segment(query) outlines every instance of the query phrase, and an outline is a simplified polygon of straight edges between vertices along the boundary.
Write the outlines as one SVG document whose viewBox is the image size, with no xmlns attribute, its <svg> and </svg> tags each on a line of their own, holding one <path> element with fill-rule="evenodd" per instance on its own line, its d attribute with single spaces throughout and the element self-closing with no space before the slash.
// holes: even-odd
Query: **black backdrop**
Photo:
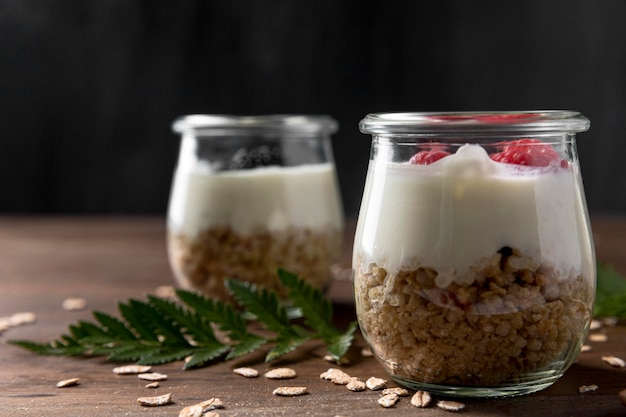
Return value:
<svg viewBox="0 0 626 417">
<path fill-rule="evenodd" d="M 623 165 L 626 149 L 626 3 L 621 0 L 434 1 L 248 0 L 202 1 L 198 0 L 0 0 L 0 211 L 6 213 L 81 213 L 124 214 L 165 212 L 179 141 L 169 128 L 178 115 L 196 113 L 262 114 L 275 113 L 330 114 L 340 122 L 340 130 L 333 140 L 346 213 L 357 213 L 369 151 L 369 137 L 358 133 L 357 122 L 368 112 L 388 111 L 571 109 L 580 111 L 592 120 L 592 130 L 579 136 L 578 142 L 587 196 L 592 213 L 626 211 Z"/>
</svg>

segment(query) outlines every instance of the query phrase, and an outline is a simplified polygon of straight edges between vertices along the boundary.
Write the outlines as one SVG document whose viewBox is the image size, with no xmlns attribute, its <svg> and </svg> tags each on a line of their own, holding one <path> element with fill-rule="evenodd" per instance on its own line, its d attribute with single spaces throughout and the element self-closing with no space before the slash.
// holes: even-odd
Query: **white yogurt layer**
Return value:
<svg viewBox="0 0 626 417">
<path fill-rule="evenodd" d="M 172 231 L 184 233 L 192 237 L 209 228 L 227 226 L 242 234 L 247 234 L 253 231 L 281 231 L 291 227 L 297 227 L 314 229 L 329 228 L 340 229 L 343 225 L 343 216 L 334 165 L 330 163 L 292 167 L 266 167 L 247 170 L 214 172 L 206 165 L 198 165 L 186 171 L 178 170 L 175 176 L 168 214 L 168 226 Z"/>
<path fill-rule="evenodd" d="M 481 146 L 467 144 L 454 153 L 430 165 L 370 162 L 355 241 L 355 256 L 363 256 L 364 266 L 373 261 L 393 275 L 400 270 L 413 270 L 419 267 L 429 267 L 438 271 L 437 285 L 444 288 L 451 283 L 469 284 L 475 280 L 470 268 L 506 246 L 516 249 L 536 261 L 536 265 L 556 270 L 561 281 L 582 274 L 590 280 L 593 275 L 593 256 L 584 199 L 577 164 L 570 164 L 569 168 L 543 168 L 516 166 L 492 161 Z"/>
</svg>

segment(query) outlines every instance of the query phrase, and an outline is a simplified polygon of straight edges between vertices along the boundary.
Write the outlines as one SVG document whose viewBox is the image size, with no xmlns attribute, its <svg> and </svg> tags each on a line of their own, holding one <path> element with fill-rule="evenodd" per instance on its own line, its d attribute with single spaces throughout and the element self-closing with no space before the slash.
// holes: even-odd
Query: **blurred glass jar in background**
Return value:
<svg viewBox="0 0 626 417">
<path fill-rule="evenodd" d="M 372 135 L 371 155 L 354 245 L 353 269 L 356 309 L 361 329 L 379 362 L 396 381 L 413 389 L 454 396 L 485 397 L 520 395 L 543 389 L 555 382 L 575 360 L 590 325 L 595 289 L 595 258 L 575 141 L 575 133 L 587 130 L 590 122 L 577 112 L 562 111 L 533 112 L 457 113 L 406 113 L 370 114 L 360 122 L 361 131 Z"/>
<path fill-rule="evenodd" d="M 331 265 L 340 255 L 344 220 L 330 137 L 337 129 L 337 122 L 325 116 L 284 115 L 248 116 L 212 115 L 191 115 L 177 119 L 172 129 L 181 135 L 180 153 L 173 180 L 167 219 L 169 259 L 176 278 L 182 287 L 197 290 L 213 297 L 229 299 L 223 281 L 230 278 L 251 282 L 273 290 L 279 287 L 277 269 L 281 268 L 297 274 L 312 285 L 322 289 L 327 285 Z"/>
</svg>

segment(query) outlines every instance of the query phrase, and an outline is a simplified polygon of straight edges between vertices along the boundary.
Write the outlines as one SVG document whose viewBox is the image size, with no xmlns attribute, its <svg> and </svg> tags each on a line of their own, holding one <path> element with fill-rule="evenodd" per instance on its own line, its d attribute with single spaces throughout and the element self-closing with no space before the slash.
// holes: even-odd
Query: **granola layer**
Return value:
<svg viewBox="0 0 626 417">
<path fill-rule="evenodd" d="M 540 266 L 533 267 L 533 262 L 520 262 L 523 256 L 507 247 L 487 261 L 482 260 L 475 269 L 479 278 L 470 284 L 460 286 L 454 283 L 442 289 L 436 285 L 437 271 L 424 267 L 392 275 L 375 263 L 364 264 L 359 256 L 355 268 L 355 294 L 360 325 L 368 341 L 387 370 L 397 378 L 431 384 L 466 386 L 490 386 L 532 379 L 532 372 L 554 369 L 562 371 L 573 361 L 583 341 L 591 315 L 593 291 L 589 280 L 582 276 L 567 280 Z"/>
<path fill-rule="evenodd" d="M 303 228 L 292 228 L 278 232 L 259 231 L 248 234 L 239 234 L 229 227 L 214 227 L 200 233 L 192 239 L 184 234 L 169 233 L 168 237 L 171 262 L 178 280 L 185 287 L 194 289 L 213 297 L 228 299 L 228 294 L 224 284 L 225 279 L 232 278 L 257 284 L 270 289 L 278 289 L 280 285 L 276 269 L 281 268 L 297 274 L 309 283 L 319 288 L 324 288 L 328 280 L 330 266 L 340 252 L 342 232 L 334 229 L 324 230 L 315 230 Z"/>
</svg>

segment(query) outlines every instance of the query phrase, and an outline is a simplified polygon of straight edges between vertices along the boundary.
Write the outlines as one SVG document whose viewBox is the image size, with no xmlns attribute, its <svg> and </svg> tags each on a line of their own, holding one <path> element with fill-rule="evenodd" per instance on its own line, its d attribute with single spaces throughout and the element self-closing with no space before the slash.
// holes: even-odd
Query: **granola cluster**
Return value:
<svg viewBox="0 0 626 417">
<path fill-rule="evenodd" d="M 563 364 L 557 368 L 564 370 L 574 359 L 583 341 L 592 312 L 593 287 L 583 276 L 559 280 L 555 272 L 539 266 L 510 248 L 504 248 L 490 259 L 482 262 L 473 270 L 477 279 L 471 284 L 460 286 L 454 283 L 443 289 L 436 286 L 437 271 L 423 267 L 408 271 L 400 271 L 393 276 L 376 264 L 364 264 L 361 257 L 355 266 L 355 296 L 361 329 L 386 368 L 395 378 L 432 384 L 464 386 L 496 386 L 500 384 L 528 381 L 530 373 L 548 369 L 557 361 Z"/>
<path fill-rule="evenodd" d="M 176 276 L 183 286 L 197 290 L 210 296 L 225 299 L 229 297 L 224 285 L 225 280 L 231 278 L 254 283 L 275 290 L 281 286 L 276 271 L 281 268 L 296 274 L 309 283 L 319 288 L 324 288 L 328 280 L 330 265 L 338 256 L 341 246 L 342 232 L 336 229 L 316 230 L 301 228 L 293 228 L 278 232 L 269 232 L 265 230 L 243 235 L 238 233 L 229 227 L 217 227 L 206 230 L 192 239 L 183 234 L 169 233 L 168 238 L 170 257 Z"/>
</svg>

